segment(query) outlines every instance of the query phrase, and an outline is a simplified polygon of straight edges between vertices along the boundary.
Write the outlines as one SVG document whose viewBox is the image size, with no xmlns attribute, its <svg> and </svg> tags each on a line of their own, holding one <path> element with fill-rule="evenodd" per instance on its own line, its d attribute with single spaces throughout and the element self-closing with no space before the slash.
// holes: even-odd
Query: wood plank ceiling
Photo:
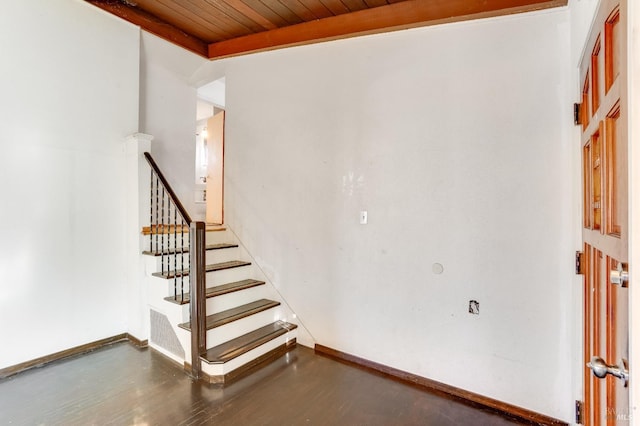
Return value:
<svg viewBox="0 0 640 426">
<path fill-rule="evenodd" d="M 209 59 L 215 59 L 305 44 L 443 23 L 525 12 L 567 5 L 567 0 L 85 0 L 96 6 L 137 25 L 143 29 Z"/>
</svg>

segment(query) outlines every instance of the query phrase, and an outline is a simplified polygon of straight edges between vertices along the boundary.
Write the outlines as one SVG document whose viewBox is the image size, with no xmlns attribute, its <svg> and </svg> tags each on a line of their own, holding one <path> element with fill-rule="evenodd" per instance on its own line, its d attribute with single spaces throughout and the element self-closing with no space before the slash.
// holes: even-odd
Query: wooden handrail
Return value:
<svg viewBox="0 0 640 426">
<path fill-rule="evenodd" d="M 155 172 L 165 188 L 171 199 L 177 208 L 180 214 L 186 223 L 190 225 L 192 221 L 191 218 L 173 190 L 164 176 L 160 170 L 156 163 L 148 152 L 144 152 L 144 155 L 147 161 Z"/>
</svg>

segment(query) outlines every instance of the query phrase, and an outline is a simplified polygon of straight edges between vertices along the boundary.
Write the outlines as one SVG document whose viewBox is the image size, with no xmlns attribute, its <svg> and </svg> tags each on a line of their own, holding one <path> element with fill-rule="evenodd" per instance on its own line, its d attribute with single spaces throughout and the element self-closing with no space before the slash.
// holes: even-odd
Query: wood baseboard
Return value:
<svg viewBox="0 0 640 426">
<path fill-rule="evenodd" d="M 143 349 L 149 347 L 148 340 L 141 340 L 132 335 L 128 333 L 127 332 L 126 336 L 130 343 L 134 346 L 140 349 Z"/>
<path fill-rule="evenodd" d="M 148 340 L 141 340 L 128 333 L 124 333 L 71 348 L 8 367 L 0 369 L 0 379 L 2 379 L 36 367 L 41 367 L 52 362 L 60 360 L 65 358 L 90 352 L 99 348 L 123 341 L 128 341 L 134 346 L 140 349 L 148 348 Z"/>
<path fill-rule="evenodd" d="M 567 423 L 557 419 L 516 406 L 449 385 L 371 361 L 321 345 L 316 344 L 314 352 L 351 365 L 381 374 L 392 379 L 418 387 L 481 409 L 489 410 L 508 418 L 529 424 L 540 425 L 567 425 Z"/>
<path fill-rule="evenodd" d="M 129 338 L 127 333 L 123 333 L 118 335 L 99 340 L 41 357 L 12 366 L 0 369 L 0 379 L 2 379 L 36 367 L 40 367 L 58 360 L 92 351 L 101 347 L 109 345 L 114 343 L 128 340 Z"/>
</svg>

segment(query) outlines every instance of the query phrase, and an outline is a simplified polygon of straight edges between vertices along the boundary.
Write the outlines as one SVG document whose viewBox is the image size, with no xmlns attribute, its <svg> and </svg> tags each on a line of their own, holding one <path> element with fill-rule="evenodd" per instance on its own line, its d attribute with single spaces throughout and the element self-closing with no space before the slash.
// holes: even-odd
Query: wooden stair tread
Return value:
<svg viewBox="0 0 640 426">
<path fill-rule="evenodd" d="M 225 231 L 226 229 L 224 226 L 220 225 L 211 224 L 207 224 L 206 226 L 205 224 L 205 231 L 208 232 L 218 232 Z"/>
<path fill-rule="evenodd" d="M 147 255 L 153 256 L 170 255 L 184 253 L 188 253 L 189 250 L 187 246 L 182 248 L 174 249 L 162 251 L 154 251 L 152 252 L 147 250 L 142 252 L 142 254 Z M 238 244 L 226 243 L 220 243 L 216 244 L 210 244 L 205 246 L 205 250 L 209 251 L 210 250 L 216 250 L 223 249 L 234 248 L 238 247 Z"/>
<path fill-rule="evenodd" d="M 213 264 L 206 265 L 206 272 L 211 272 L 251 265 L 251 262 L 242 261 L 234 260 L 235 261 L 230 261 Z M 157 272 L 153 273 L 152 276 L 163 278 L 170 279 L 177 277 L 188 276 L 189 274 L 189 269 L 185 269 L 177 271 Z"/>
<path fill-rule="evenodd" d="M 207 288 L 205 294 L 206 298 L 214 297 L 254 287 L 265 284 L 266 282 L 252 279 L 246 279 L 244 280 L 228 283 L 221 285 Z M 190 298 L 188 293 L 184 293 L 184 297 L 178 296 L 170 296 L 165 298 L 167 301 L 181 305 L 189 303 Z"/>
<path fill-rule="evenodd" d="M 261 299 L 256 301 L 214 314 L 206 316 L 206 329 L 209 330 L 249 316 L 272 308 L 280 305 L 280 302 L 265 299 Z M 179 324 L 182 329 L 190 330 L 190 322 Z"/>
<path fill-rule="evenodd" d="M 297 325 L 282 321 L 278 321 L 236 338 L 217 346 L 211 348 L 202 356 L 202 360 L 210 364 L 219 364 L 227 362 L 256 348 L 288 332 L 297 328 Z"/>
<path fill-rule="evenodd" d="M 176 225 L 170 224 L 160 225 L 162 224 L 156 225 L 155 224 L 151 226 L 143 226 L 141 233 L 144 235 L 166 234 L 183 233 L 188 233 L 190 228 L 186 225 Z M 206 225 L 205 232 L 217 232 L 226 231 L 226 228 L 224 226 L 216 225 Z"/>
</svg>

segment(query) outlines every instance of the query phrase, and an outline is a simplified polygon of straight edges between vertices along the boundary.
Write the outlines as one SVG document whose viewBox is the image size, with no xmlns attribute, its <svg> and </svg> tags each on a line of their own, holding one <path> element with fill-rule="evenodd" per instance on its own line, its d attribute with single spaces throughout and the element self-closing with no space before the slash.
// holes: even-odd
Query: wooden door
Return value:
<svg viewBox="0 0 640 426">
<path fill-rule="evenodd" d="M 629 357 L 628 286 L 625 280 L 628 257 L 628 179 L 626 47 L 626 0 L 602 0 L 585 46 L 580 68 L 582 99 L 580 107 L 583 188 L 584 298 L 583 322 L 584 330 L 584 425 L 615 425 L 629 422 L 629 392 L 625 377 Z"/>
<path fill-rule="evenodd" d="M 207 120 L 207 159 L 206 200 L 206 222 L 209 224 L 215 224 L 219 225 L 223 223 L 223 213 L 224 177 L 224 166 L 223 162 L 224 156 L 224 124 L 225 112 L 221 111 Z"/>
</svg>

